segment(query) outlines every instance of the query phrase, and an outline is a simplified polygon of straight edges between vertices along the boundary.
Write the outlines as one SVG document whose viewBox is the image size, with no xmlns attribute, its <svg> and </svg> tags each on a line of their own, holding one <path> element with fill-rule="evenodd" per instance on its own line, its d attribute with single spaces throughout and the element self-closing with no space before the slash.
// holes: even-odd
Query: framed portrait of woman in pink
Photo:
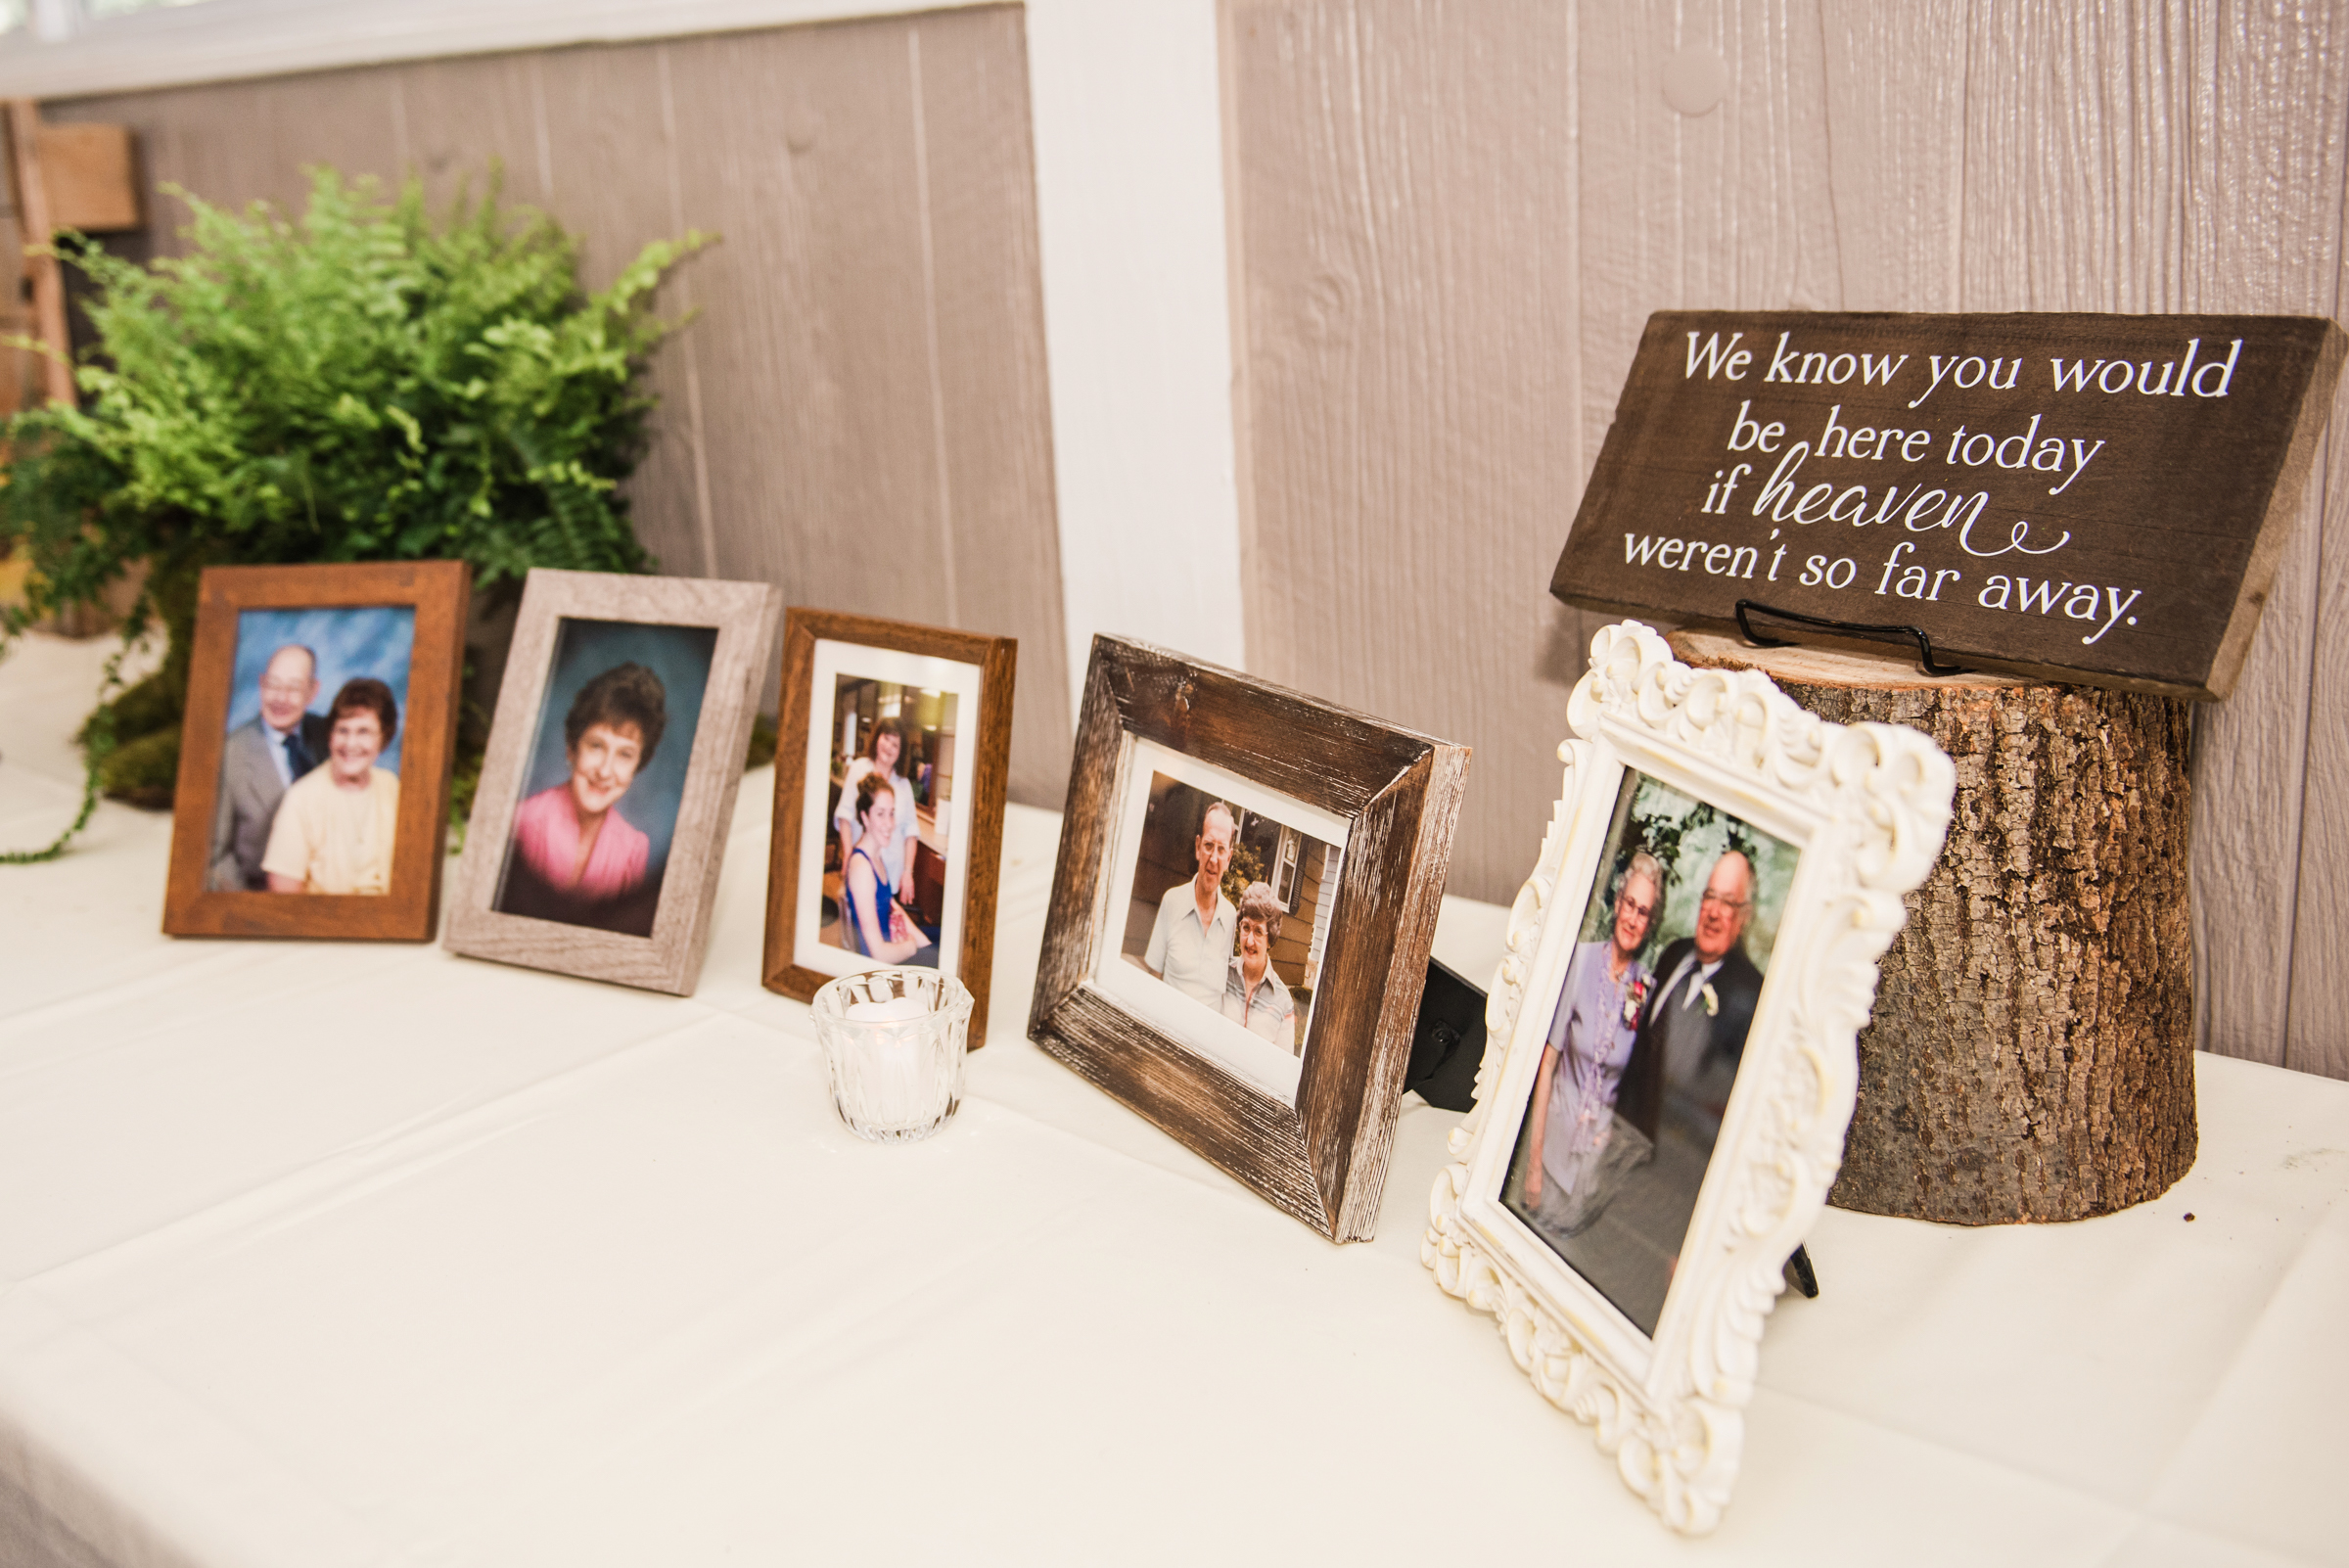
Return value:
<svg viewBox="0 0 2349 1568">
<path fill-rule="evenodd" d="M 689 993 L 698 975 L 718 866 L 761 675 L 780 609 L 778 591 L 760 584 L 539 571 L 527 582 L 447 928 L 450 951 L 681 993 Z"/>
</svg>

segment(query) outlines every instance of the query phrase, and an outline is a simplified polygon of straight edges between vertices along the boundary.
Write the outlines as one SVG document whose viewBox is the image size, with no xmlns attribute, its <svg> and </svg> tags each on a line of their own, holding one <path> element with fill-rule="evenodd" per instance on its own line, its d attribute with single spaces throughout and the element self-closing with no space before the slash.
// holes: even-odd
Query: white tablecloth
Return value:
<svg viewBox="0 0 2349 1568">
<path fill-rule="evenodd" d="M 1016 807 L 1007 826 L 992 1043 L 971 1061 L 966 1104 L 946 1133 L 912 1148 L 864 1146 L 834 1123 L 806 1011 L 757 987 L 769 775 L 745 781 L 699 994 L 672 999 L 393 945 L 176 942 L 158 935 L 168 821 L 110 806 L 67 860 L 0 873 L 0 1564 L 329 1568 L 344 1564 L 666 1565 L 800 1561 L 1055 1562 L 2349 1563 L 2349 1084 L 2201 1058 L 2202 1159 L 2171 1194 L 2130 1213 L 2080 1224 L 1971 1231 L 1829 1212 L 1812 1239 L 1823 1296 L 1784 1300 L 1771 1322 L 1735 1502 L 1712 1539 L 1669 1539 L 1577 1424 L 1535 1395 L 1486 1318 L 1439 1293 L 1417 1260 L 1426 1199 L 1453 1116 L 1410 1102 L 1375 1243 L 1340 1249 L 1279 1215 L 1023 1039 L 1058 820 Z M 60 736 L 85 702 L 101 649 L 32 640 L 0 669 L 0 845 L 39 841 L 68 816 L 76 786 Z M 1438 954 L 1481 982 L 1497 950 L 1499 910 L 1448 903 Z"/>
</svg>

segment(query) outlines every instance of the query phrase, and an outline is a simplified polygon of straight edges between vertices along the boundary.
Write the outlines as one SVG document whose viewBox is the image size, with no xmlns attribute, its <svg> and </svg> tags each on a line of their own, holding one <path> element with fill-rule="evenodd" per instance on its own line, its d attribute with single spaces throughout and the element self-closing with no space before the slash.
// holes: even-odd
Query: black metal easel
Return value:
<svg viewBox="0 0 2349 1568">
<path fill-rule="evenodd" d="M 1905 646 L 1913 641 L 1922 669 L 1929 675 L 1948 676 L 1971 672 L 1965 668 L 1937 661 L 1928 635 L 1918 626 L 1900 624 L 1869 624 L 1845 622 L 1782 611 L 1746 598 L 1735 601 L 1735 617 L 1740 632 L 1750 644 L 1760 647 L 1796 646 L 1793 639 L 1767 636 L 1755 629 L 1749 617 L 1756 614 L 1798 624 L 1867 640 L 1888 642 Z"/>
</svg>

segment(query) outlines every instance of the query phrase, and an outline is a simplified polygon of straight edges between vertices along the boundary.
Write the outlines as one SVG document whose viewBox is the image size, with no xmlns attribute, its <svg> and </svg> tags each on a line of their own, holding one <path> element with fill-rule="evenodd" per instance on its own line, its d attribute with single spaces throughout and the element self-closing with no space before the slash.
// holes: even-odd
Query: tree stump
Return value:
<svg viewBox="0 0 2349 1568">
<path fill-rule="evenodd" d="M 2188 874 L 2188 704 L 2179 699 L 1982 674 L 1935 678 L 1892 659 L 1811 648 L 1755 649 L 1728 635 L 1683 630 L 1670 640 L 1690 666 L 1760 669 L 1806 708 L 1834 722 L 1892 721 L 1924 730 L 1952 756 L 1958 778 L 1953 823 L 1937 869 L 1907 900 L 1908 924 L 1885 955 L 1872 1021 L 1859 1036 L 1859 1097 L 1832 1204 L 1851 1210 L 1966 1224 L 2074 1220 L 2116 1211 L 2160 1195 L 2191 1167 L 2196 1151 Z"/>
</svg>

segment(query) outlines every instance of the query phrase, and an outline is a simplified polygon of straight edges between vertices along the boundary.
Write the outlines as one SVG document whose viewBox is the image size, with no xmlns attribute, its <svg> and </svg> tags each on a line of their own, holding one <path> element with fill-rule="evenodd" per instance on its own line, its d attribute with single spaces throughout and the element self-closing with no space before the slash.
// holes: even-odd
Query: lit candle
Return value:
<svg viewBox="0 0 2349 1568">
<path fill-rule="evenodd" d="M 843 977 L 819 992 L 814 1003 L 814 1022 L 825 1050 L 835 1105 L 846 1124 L 860 1136 L 876 1141 L 908 1141 L 930 1135 L 949 1117 L 958 1099 L 971 997 L 957 982 L 928 973 Z"/>
<path fill-rule="evenodd" d="M 851 1002 L 845 1009 L 846 1018 L 856 1031 L 842 1084 L 859 1119 L 871 1126 L 898 1129 L 937 1119 L 946 1086 L 930 1068 L 927 1032 L 910 1027 L 929 1017 L 932 1010 L 918 994 L 901 994 L 887 999 Z"/>
</svg>

